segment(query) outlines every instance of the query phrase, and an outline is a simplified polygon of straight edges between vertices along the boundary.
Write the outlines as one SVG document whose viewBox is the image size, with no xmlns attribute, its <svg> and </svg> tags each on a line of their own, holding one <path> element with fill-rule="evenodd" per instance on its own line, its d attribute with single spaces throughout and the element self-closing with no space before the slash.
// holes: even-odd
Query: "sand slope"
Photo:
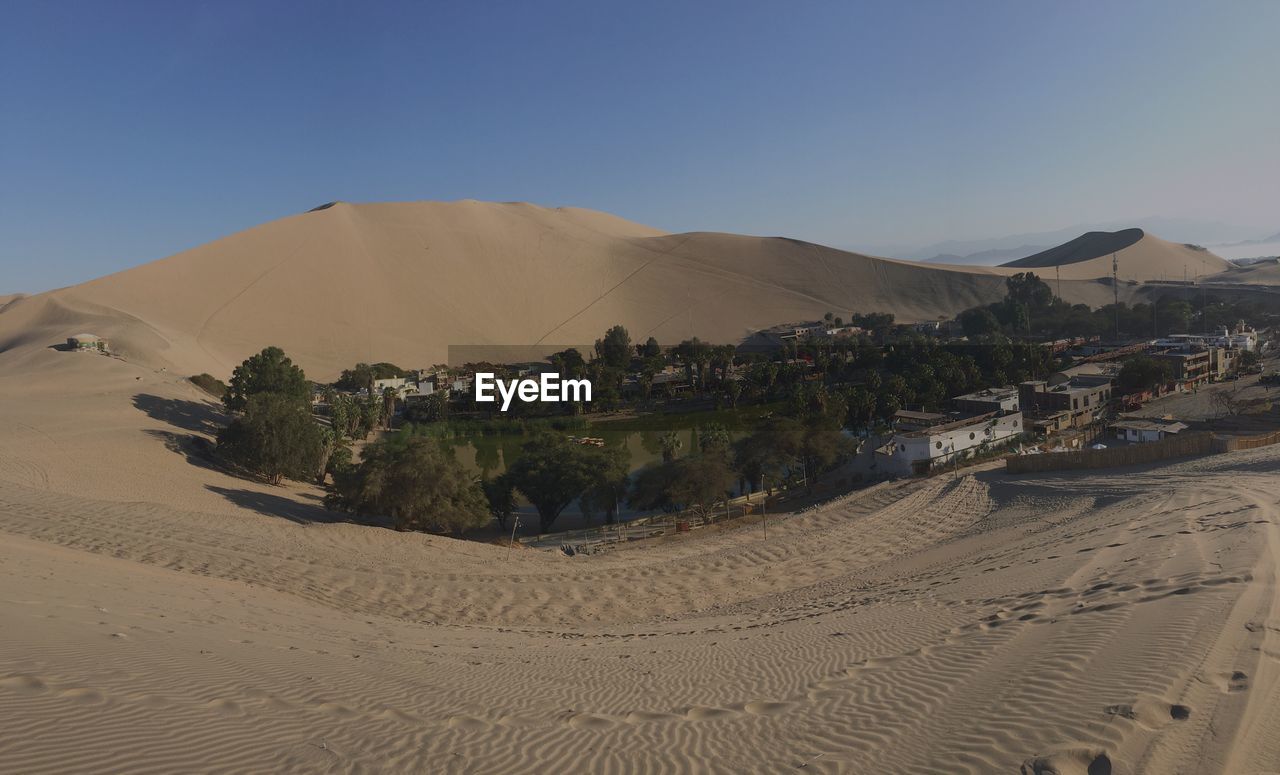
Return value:
<svg viewBox="0 0 1280 775">
<path fill-rule="evenodd" d="M 1119 277 L 1125 280 L 1181 280 L 1185 276 L 1192 279 L 1225 271 L 1230 267 L 1230 263 L 1208 251 L 1166 241 L 1137 228 L 1113 232 L 1089 232 L 1073 240 L 1033 255 L 1003 264 L 1000 268 L 1035 272 L 1043 277 L 1054 278 L 1055 270 L 1065 279 L 1082 279 L 1110 277 L 1112 273 L 1112 254 L 1119 260 Z"/>
<path fill-rule="evenodd" d="M 0 359 L 0 724 L 0 772 L 622 772 L 645 771 L 768 772 L 798 768 L 823 772 L 1056 772 L 1225 773 L 1267 772 L 1280 755 L 1278 605 L 1280 447 L 1122 472 L 1011 477 L 995 471 L 873 487 L 769 527 L 767 542 L 757 525 L 586 557 L 499 547 L 351 524 L 321 508 L 319 489 L 302 483 L 278 488 L 230 476 L 198 456 L 198 444 L 224 419 L 217 406 L 170 367 L 48 347 L 39 332 L 92 319 L 164 354 L 185 340 L 116 310 L 56 296 L 19 304 L 36 334 L 13 333 Z M 747 255 L 778 249 L 776 241 L 699 235 Z M 690 273 L 722 270 L 671 245 L 666 252 Z"/>
<path fill-rule="evenodd" d="M 877 487 L 772 526 L 767 543 L 754 529 L 575 559 L 526 550 L 508 562 L 500 548 L 339 524 L 298 523 L 247 512 L 232 520 L 190 510 L 108 502 L 11 484 L 0 486 L 0 708 L 0 771 L 416 772 L 641 771 L 771 772 L 799 767 L 824 772 L 1081 772 L 1231 772 L 1267 772 L 1280 754 L 1280 668 L 1276 478 L 1280 473 L 1280 449 L 1272 448 L 1137 472 L 1014 479 L 997 472 Z"/>
<path fill-rule="evenodd" d="M 81 330 L 110 338 L 115 349 L 134 361 L 187 374 L 207 371 L 223 378 L 248 355 L 271 343 L 282 346 L 316 378 L 327 379 L 358 361 L 392 360 L 411 367 L 445 361 L 449 345 L 590 345 L 607 327 L 621 322 L 640 340 L 651 335 L 668 344 L 691 336 L 736 343 L 753 330 L 783 322 L 817 318 L 827 312 L 892 311 L 903 321 L 934 319 L 1003 297 L 1006 270 L 921 264 L 869 257 L 794 240 L 705 233 L 670 235 L 599 212 L 467 201 L 352 205 L 341 203 L 259 226 L 171 257 L 76 286 L 14 301 L 0 311 L 0 360 L 9 350 L 47 346 Z M 1100 304 L 1107 290 L 1092 281 L 1067 284 L 1062 293 L 1073 300 Z"/>
</svg>

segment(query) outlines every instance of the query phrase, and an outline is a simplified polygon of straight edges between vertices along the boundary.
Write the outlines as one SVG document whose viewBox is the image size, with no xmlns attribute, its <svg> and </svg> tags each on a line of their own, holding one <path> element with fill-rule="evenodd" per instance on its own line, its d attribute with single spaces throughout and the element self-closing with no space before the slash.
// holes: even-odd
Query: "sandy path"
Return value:
<svg viewBox="0 0 1280 775">
<path fill-rule="evenodd" d="M 0 771 L 686 771 L 706 771 L 991 772 L 1049 763 L 1068 773 L 1110 761 L 1114 772 L 1251 772 L 1277 761 L 1276 530 L 1280 450 L 1272 448 L 1087 479 L 1074 474 L 1016 479 L 993 473 L 885 488 L 836 501 L 771 529 L 768 544 L 754 531 L 736 531 L 580 559 L 524 551 L 506 565 L 501 549 L 341 524 L 300 525 L 247 511 L 237 518 L 151 505 L 97 501 L 13 483 L 0 490 L 0 722 Z"/>
</svg>

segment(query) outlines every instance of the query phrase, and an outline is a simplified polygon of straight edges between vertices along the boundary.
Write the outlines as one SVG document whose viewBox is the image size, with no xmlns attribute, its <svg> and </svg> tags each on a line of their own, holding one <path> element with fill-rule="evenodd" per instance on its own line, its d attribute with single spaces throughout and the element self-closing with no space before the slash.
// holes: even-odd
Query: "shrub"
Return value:
<svg viewBox="0 0 1280 775">
<path fill-rule="evenodd" d="M 188 378 L 188 380 L 201 389 L 218 399 L 222 400 L 227 391 L 227 385 L 221 381 L 207 373 L 202 373 Z"/>
</svg>

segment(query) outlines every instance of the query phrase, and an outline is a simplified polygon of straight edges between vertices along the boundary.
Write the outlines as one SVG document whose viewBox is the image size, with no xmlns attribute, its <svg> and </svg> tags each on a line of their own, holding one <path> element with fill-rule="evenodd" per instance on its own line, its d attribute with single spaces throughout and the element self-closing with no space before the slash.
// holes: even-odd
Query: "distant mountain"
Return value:
<svg viewBox="0 0 1280 775">
<path fill-rule="evenodd" d="M 1024 245 L 1016 248 L 1006 249 L 993 249 L 965 255 L 949 254 L 941 254 L 921 260 L 925 263 L 934 263 L 956 265 L 985 266 L 995 266 L 1010 260 L 1028 256 L 1046 249 L 1044 245 Z"/>
</svg>

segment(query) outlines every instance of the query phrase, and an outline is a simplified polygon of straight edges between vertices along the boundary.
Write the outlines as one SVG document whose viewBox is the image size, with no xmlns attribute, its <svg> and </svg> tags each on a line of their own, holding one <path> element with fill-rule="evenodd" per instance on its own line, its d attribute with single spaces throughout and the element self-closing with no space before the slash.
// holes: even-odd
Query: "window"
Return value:
<svg viewBox="0 0 1280 775">
<path fill-rule="evenodd" d="M 969 436 L 970 440 L 974 440 L 976 438 L 976 434 L 974 432 L 970 432 Z"/>
</svg>

